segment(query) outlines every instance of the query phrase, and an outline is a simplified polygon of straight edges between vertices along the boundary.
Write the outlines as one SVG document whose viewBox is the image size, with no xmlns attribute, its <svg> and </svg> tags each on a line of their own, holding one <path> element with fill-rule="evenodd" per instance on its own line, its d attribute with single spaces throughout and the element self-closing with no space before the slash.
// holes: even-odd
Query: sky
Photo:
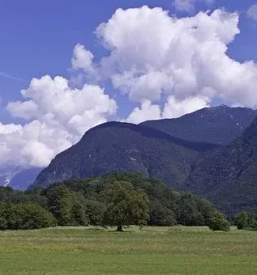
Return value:
<svg viewBox="0 0 257 275">
<path fill-rule="evenodd" d="M 25 167 L 45 167 L 57 154 L 75 144 L 88 129 L 110 120 L 115 120 L 136 123 L 151 119 L 174 118 L 205 107 L 221 104 L 257 108 L 257 0 L 236 1 L 228 0 L 113 0 L 34 1 L 0 0 L 0 164 L 10 164 Z"/>
</svg>

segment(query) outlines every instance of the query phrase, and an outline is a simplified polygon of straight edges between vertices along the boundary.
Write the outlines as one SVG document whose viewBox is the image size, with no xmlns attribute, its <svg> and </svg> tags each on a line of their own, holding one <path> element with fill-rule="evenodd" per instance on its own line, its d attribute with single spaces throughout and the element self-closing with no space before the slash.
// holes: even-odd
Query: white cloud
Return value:
<svg viewBox="0 0 257 275">
<path fill-rule="evenodd" d="M 169 96 L 162 111 L 160 105 L 154 104 L 147 100 L 142 103 L 140 108 L 136 107 L 129 116 L 126 121 L 131 123 L 135 123 L 137 124 L 149 120 L 154 120 L 168 118 L 177 118 L 184 115 L 198 110 L 209 106 L 209 98 L 194 97 L 190 97 L 183 100 L 178 100 L 173 96 Z"/>
<path fill-rule="evenodd" d="M 195 111 L 209 106 L 208 102 L 208 98 L 192 97 L 187 98 L 181 101 L 178 100 L 172 96 L 170 96 L 167 101 L 167 102 L 164 107 L 163 116 L 163 118 L 177 118 L 188 113 L 191 113 Z"/>
<path fill-rule="evenodd" d="M 17 125 L 13 124 L 3 125 L 5 124 L 0 123 L 0 135 L 6 135 L 11 134 L 21 129 L 22 127 L 21 125 Z"/>
<path fill-rule="evenodd" d="M 156 101 L 160 100 L 164 88 L 168 88 L 173 85 L 173 81 L 167 77 L 168 76 L 161 72 L 155 71 L 151 71 L 151 70 L 147 73 L 136 77 L 132 69 L 132 72 L 125 72 L 121 74 L 114 75 L 112 78 L 113 84 L 116 89 L 118 88 L 122 90 L 125 94 L 129 94 L 130 99 L 133 101 L 140 102 L 146 99 Z"/>
<path fill-rule="evenodd" d="M 84 72 L 89 72 L 93 70 L 93 60 L 94 56 L 90 51 L 86 50 L 84 46 L 79 44 L 77 44 L 74 49 L 73 54 L 72 61 L 71 59 L 72 67 L 73 69 L 78 70 L 80 69 L 86 71 Z"/>
<path fill-rule="evenodd" d="M 103 89 L 95 85 L 85 85 L 80 89 L 71 89 L 68 84 L 68 80 L 62 77 L 55 77 L 53 80 L 50 76 L 46 76 L 39 79 L 33 79 L 28 89 L 20 91 L 24 98 L 29 100 L 22 102 L 10 102 L 7 106 L 7 110 L 15 117 L 19 117 L 29 119 L 37 119 L 50 125 L 59 126 L 69 130 L 76 135 L 82 135 L 90 126 L 94 125 L 100 121 L 104 121 L 106 115 L 111 115 L 115 114 L 117 107 L 115 101 L 105 94 Z M 77 121 L 81 118 L 80 128 L 77 127 Z"/>
<path fill-rule="evenodd" d="M 26 125 L 6 125 L 0 124 L 0 159 L 8 163 L 24 166 L 37 166 L 42 167 L 48 165 L 51 160 L 55 155 L 71 146 L 81 138 L 85 131 L 96 125 L 106 122 L 108 116 L 115 114 L 117 107 L 116 102 L 103 92 L 105 91 L 98 86 L 92 85 L 85 85 L 80 89 L 71 89 L 68 84 L 68 80 L 62 77 L 55 77 L 53 80 L 50 76 L 46 76 L 39 79 L 33 79 L 28 89 L 21 92 L 25 100 L 16 102 L 10 102 L 6 108 L 13 116 L 31 120 Z"/>
<path fill-rule="evenodd" d="M 248 10 L 247 13 L 248 17 L 252 19 L 257 21 L 257 4 L 252 5 Z"/>
<path fill-rule="evenodd" d="M 103 75 L 110 77 L 115 88 L 119 89 L 123 94 L 127 94 L 131 100 L 138 102 L 146 100 L 157 102 L 164 97 L 173 96 L 180 101 L 187 98 L 196 97 L 218 98 L 222 99 L 233 104 L 238 102 L 249 107 L 257 107 L 257 65 L 253 62 L 240 63 L 230 58 L 227 54 L 228 45 L 233 42 L 236 36 L 240 31 L 238 27 L 239 17 L 238 13 L 230 13 L 223 10 L 216 10 L 210 14 L 201 12 L 195 16 L 180 19 L 174 18 L 160 8 L 152 9 L 145 7 L 125 10 L 119 9 L 108 22 L 100 25 L 97 30 L 97 35 L 105 47 L 110 51 L 110 55 L 103 58 L 99 66 Z"/>
<path fill-rule="evenodd" d="M 23 126 L 21 125 L 5 125 L 1 125 L 0 136 L 0 158 L 2 163 L 15 165 L 25 167 L 31 166 L 42 167 L 48 165 L 52 158 L 54 158 L 56 154 L 66 149 L 72 145 L 72 136 L 70 135 L 63 129 L 51 127 L 44 123 L 43 123 L 36 120 Z"/>
<path fill-rule="evenodd" d="M 31 100 L 23 102 L 21 101 L 14 102 L 10 102 L 7 107 L 8 110 L 13 116 L 22 118 L 26 119 L 30 119 L 34 117 L 34 115 L 38 112 L 38 108 L 34 101 Z"/>
<path fill-rule="evenodd" d="M 148 101 L 143 102 L 141 106 L 141 108 L 136 107 L 132 112 L 127 119 L 127 122 L 138 124 L 144 121 L 151 120 L 161 119 L 161 110 L 159 105 L 152 105 L 150 101 L 146 100 Z"/>
</svg>

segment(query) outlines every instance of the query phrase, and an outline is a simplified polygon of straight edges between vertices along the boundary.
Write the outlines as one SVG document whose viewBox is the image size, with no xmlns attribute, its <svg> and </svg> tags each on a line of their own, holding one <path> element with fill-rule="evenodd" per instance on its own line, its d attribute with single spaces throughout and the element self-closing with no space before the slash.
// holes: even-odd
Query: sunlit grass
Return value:
<svg viewBox="0 0 257 275">
<path fill-rule="evenodd" d="M 234 229 L 227 233 L 221 232 L 212 232 L 205 227 L 179 227 L 145 227 L 142 231 L 136 227 L 127 228 L 125 232 L 121 233 L 100 228 L 58 228 L 32 231 L 0 232 L 0 274 L 46 274 L 50 275 L 57 274 L 257 274 L 257 232 L 251 231 L 239 231 Z"/>
</svg>

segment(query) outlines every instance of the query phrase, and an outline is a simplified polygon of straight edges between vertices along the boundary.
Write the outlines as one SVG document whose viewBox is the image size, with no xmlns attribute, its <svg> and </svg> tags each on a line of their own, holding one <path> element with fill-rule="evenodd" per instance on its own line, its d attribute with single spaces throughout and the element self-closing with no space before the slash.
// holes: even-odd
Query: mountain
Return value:
<svg viewBox="0 0 257 275">
<path fill-rule="evenodd" d="M 11 180 L 19 170 L 20 169 L 16 169 L 18 168 L 13 166 L 7 165 L 3 165 L 1 166 L 0 167 L 0 186 L 8 186 Z"/>
<path fill-rule="evenodd" d="M 185 183 L 185 190 L 194 192 L 208 198 L 217 206 L 227 213 L 232 214 L 244 210 L 252 212 L 257 212 L 257 117 L 252 124 L 248 127 L 240 137 L 224 148 L 220 148 L 204 155 L 198 161 L 195 167 L 189 176 Z"/>
<path fill-rule="evenodd" d="M 232 141 L 241 135 L 244 130 L 248 127 L 257 115 L 257 111 L 247 108 L 233 108 L 223 105 L 217 107 L 205 108 L 190 114 L 174 119 L 168 119 L 144 122 L 141 125 L 152 127 L 162 131 L 175 137 L 196 142 L 205 142 L 224 145 Z"/>
<path fill-rule="evenodd" d="M 84 136 L 79 143 L 60 154 L 53 160 L 49 166 L 40 173 L 33 187 L 38 186 L 44 186 L 72 178 L 85 178 L 93 176 L 97 176 L 112 172 L 138 172 L 148 177 L 155 177 L 161 179 L 174 188 L 180 189 L 180 186 L 190 173 L 192 164 L 200 153 L 216 148 L 218 146 L 212 144 L 191 142 L 178 139 L 160 131 L 146 126 L 115 122 L 109 122 L 89 130 Z"/>
<path fill-rule="evenodd" d="M 163 181 L 168 185 L 177 190 L 191 191 L 208 199 L 217 207 L 228 214 L 233 214 L 242 210 L 257 211 L 257 119 L 253 118 L 257 112 L 246 108 L 230 108 L 226 106 L 220 106 L 215 108 L 204 109 L 175 120 L 148 122 L 138 125 L 125 123 L 111 122 L 95 127 L 86 133 L 79 143 L 57 156 L 46 169 L 41 172 L 31 188 L 39 186 L 47 186 L 55 182 L 59 182 L 73 178 L 85 178 L 101 175 L 112 172 L 138 172 L 147 177 L 154 177 Z M 147 126 L 152 123 L 159 129 Z M 199 142 L 203 140 L 212 141 L 213 143 Z M 185 138 L 185 140 L 179 138 L 179 136 Z M 172 132 L 176 137 L 171 136 Z"/>
<path fill-rule="evenodd" d="M 42 170 L 41 168 L 35 168 L 23 169 L 20 167 L 9 165 L 4 165 L 0 167 L 0 186 L 11 187 L 14 189 L 21 190 L 26 190 L 35 180 L 39 174 Z"/>
</svg>

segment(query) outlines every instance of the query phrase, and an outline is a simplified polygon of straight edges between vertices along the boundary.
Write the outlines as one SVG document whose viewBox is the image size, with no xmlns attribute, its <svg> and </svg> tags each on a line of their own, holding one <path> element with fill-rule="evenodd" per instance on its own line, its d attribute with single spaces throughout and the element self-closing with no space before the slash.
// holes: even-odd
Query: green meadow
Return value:
<svg viewBox="0 0 257 275">
<path fill-rule="evenodd" d="M 141 230 L 136 227 L 127 228 L 124 233 L 98 228 L 58 228 L 30 231 L 0 232 L 0 274 L 7 275 L 15 274 L 26 275 L 57 275 L 73 274 L 77 275 L 84 274 L 156 274 L 252 274 L 257 275 L 257 232 L 251 231 L 240 231 L 233 229 L 229 232 L 213 232 L 205 227 L 146 227 Z"/>
</svg>

